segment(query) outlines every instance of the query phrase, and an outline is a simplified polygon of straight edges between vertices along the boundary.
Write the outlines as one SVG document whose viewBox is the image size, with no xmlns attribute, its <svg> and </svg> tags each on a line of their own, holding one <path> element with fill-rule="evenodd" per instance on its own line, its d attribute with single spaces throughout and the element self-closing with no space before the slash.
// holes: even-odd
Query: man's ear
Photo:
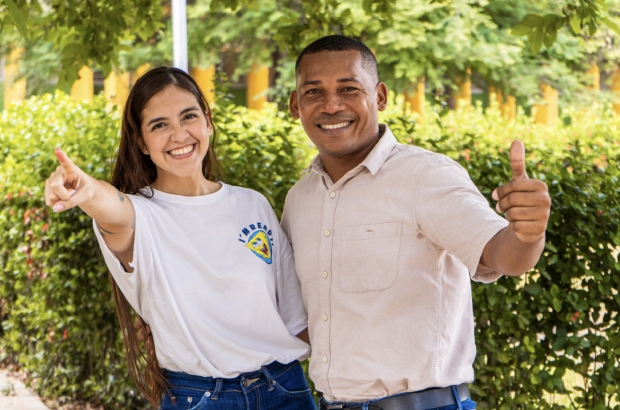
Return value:
<svg viewBox="0 0 620 410">
<path fill-rule="evenodd" d="M 297 93 L 296 90 L 291 92 L 289 99 L 289 109 L 291 114 L 294 120 L 295 119 L 296 120 L 300 118 L 299 111 L 299 105 L 297 97 Z"/>
<path fill-rule="evenodd" d="M 377 106 L 379 111 L 383 111 L 386 109 L 388 101 L 387 98 L 387 88 L 384 82 L 379 82 L 377 85 L 376 89 L 377 93 Z"/>
</svg>

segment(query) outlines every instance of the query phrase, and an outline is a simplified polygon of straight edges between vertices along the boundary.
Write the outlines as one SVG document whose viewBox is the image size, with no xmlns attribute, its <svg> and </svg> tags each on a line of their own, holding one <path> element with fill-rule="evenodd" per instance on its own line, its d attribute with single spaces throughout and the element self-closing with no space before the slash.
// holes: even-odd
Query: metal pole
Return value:
<svg viewBox="0 0 620 410">
<path fill-rule="evenodd" d="M 173 39 L 173 65 L 178 68 L 188 72 L 187 32 L 187 23 L 186 0 L 172 0 L 172 17 Z"/>
</svg>

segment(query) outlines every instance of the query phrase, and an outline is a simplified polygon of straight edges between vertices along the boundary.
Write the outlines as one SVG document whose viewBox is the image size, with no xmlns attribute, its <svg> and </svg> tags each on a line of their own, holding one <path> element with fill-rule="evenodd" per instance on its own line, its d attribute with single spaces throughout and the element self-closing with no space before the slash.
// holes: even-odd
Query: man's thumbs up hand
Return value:
<svg viewBox="0 0 620 410">
<path fill-rule="evenodd" d="M 492 196 L 497 202 L 496 208 L 499 213 L 504 213 L 510 224 L 510 229 L 514 231 L 518 239 L 527 243 L 535 242 L 544 237 L 550 213 L 551 201 L 547 191 L 547 186 L 544 182 L 534 179 L 529 179 L 526 172 L 525 155 L 525 148 L 523 142 L 517 140 L 512 143 L 510 150 L 510 160 L 512 171 L 512 180 L 507 184 L 499 187 L 493 191 Z"/>
<path fill-rule="evenodd" d="M 522 141 L 516 140 L 511 144 L 510 152 L 509 156 L 511 165 L 512 173 L 512 180 L 519 179 L 527 179 L 528 177 L 526 172 L 525 155 L 525 147 Z"/>
</svg>

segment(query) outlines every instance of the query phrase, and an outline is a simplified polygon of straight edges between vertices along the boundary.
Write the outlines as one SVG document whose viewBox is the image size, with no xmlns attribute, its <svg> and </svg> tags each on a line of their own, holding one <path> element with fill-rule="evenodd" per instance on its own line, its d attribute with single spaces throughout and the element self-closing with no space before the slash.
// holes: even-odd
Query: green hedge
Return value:
<svg viewBox="0 0 620 410">
<path fill-rule="evenodd" d="M 508 147 L 514 137 L 526 141 L 530 174 L 548 183 L 553 205 L 546 251 L 535 271 L 520 278 L 503 278 L 493 284 L 473 285 L 478 352 L 473 393 L 481 409 L 620 408 L 618 357 L 620 353 L 618 318 L 620 271 L 616 253 L 620 244 L 619 143 L 620 120 L 603 107 L 594 107 L 588 112 L 566 110 L 568 126 L 552 129 L 536 126 L 524 115 L 513 122 L 503 121 L 496 108 L 436 116 L 429 109 L 424 126 L 403 115 L 397 100 L 382 117 L 401 140 L 442 152 L 461 162 L 488 199 L 493 189 L 510 178 Z M 43 395 L 98 403 L 110 408 L 139 408 L 145 405 L 128 379 L 105 268 L 88 219 L 79 210 L 54 215 L 45 208 L 42 197 L 43 181 L 56 166 L 52 147 L 60 145 L 95 177 L 107 178 L 118 133 L 119 112 L 106 106 L 102 98 L 87 104 L 78 104 L 62 94 L 32 98 L 5 111 L 0 118 L 0 194 L 4 199 L 0 216 L 0 295 L 2 322 L 0 345 L 4 356 L 27 371 L 36 389 Z M 287 189 L 293 184 L 314 153 L 300 126 L 272 106 L 260 114 L 227 104 L 214 108 L 219 150 L 228 182 L 258 189 L 280 213 Z M 580 391 L 572 385 L 577 374 L 586 380 Z"/>
</svg>

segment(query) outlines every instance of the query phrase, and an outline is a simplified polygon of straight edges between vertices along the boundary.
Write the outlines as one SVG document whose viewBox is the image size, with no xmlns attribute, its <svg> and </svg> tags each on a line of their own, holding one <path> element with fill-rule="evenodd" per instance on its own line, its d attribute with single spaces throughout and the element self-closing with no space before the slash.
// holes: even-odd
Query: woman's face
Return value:
<svg viewBox="0 0 620 410">
<path fill-rule="evenodd" d="M 202 163 L 209 146 L 209 140 L 212 130 L 212 124 L 208 121 L 206 113 L 202 111 L 194 95 L 175 86 L 170 85 L 151 98 L 142 112 L 141 128 L 143 139 L 142 149 L 147 151 L 157 169 L 157 185 L 167 185 L 171 183 L 180 183 L 184 179 L 194 179 L 200 182 L 203 178 Z"/>
</svg>

